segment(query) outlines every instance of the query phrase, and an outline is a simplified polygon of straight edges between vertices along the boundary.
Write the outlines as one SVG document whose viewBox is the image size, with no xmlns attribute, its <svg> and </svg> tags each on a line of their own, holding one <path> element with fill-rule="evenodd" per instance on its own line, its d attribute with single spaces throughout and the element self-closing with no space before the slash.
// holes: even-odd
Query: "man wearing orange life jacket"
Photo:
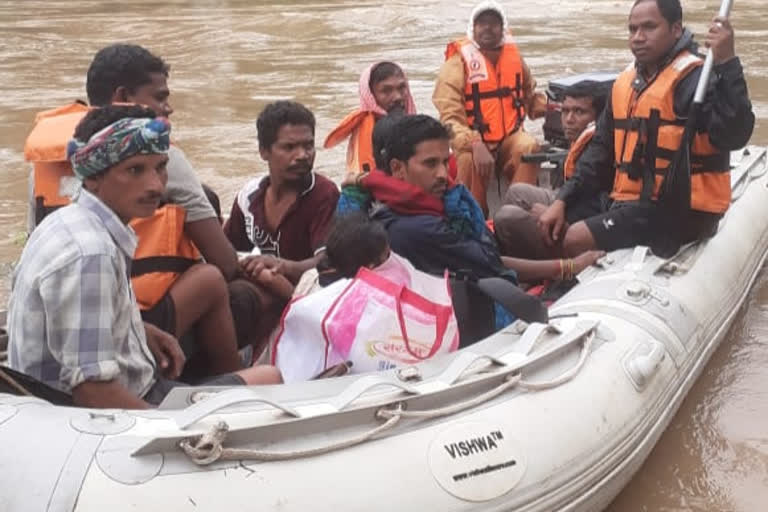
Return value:
<svg viewBox="0 0 768 512">
<path fill-rule="evenodd" d="M 248 281 L 235 281 L 228 285 L 223 277 L 233 278 L 238 270 L 235 252 L 224 236 L 219 221 L 192 168 L 178 147 L 169 148 L 168 179 L 163 206 L 151 217 L 134 221 L 133 227 L 140 236 L 132 272 L 132 281 L 144 320 L 178 337 L 195 330 L 195 345 L 183 344 L 189 355 L 200 355 L 192 366 L 200 373 L 231 371 L 240 366 L 234 335 L 241 344 L 246 344 L 260 299 Z M 98 107 L 116 103 L 137 103 L 147 105 L 161 115 L 168 117 L 173 111 L 168 102 L 169 91 L 167 85 L 168 65 L 139 45 L 116 44 L 105 48 L 97 53 L 88 71 L 87 90 L 91 104 Z M 27 159 L 35 162 L 35 195 L 38 206 L 63 206 L 69 199 L 61 196 L 59 182 L 73 175 L 64 155 L 64 146 L 88 108 L 75 104 L 40 115 L 25 148 Z M 233 312 L 248 319 L 247 327 L 233 325 L 228 303 L 231 298 Z M 207 263 L 200 264 L 201 252 Z M 209 293 L 199 294 L 203 288 Z"/>
<path fill-rule="evenodd" d="M 487 214 L 486 190 L 492 174 L 503 175 L 511 182 L 536 183 L 538 166 L 521 162 L 522 155 L 538 151 L 538 144 L 532 136 L 524 131 L 523 124 L 526 114 L 532 119 L 544 115 L 547 100 L 544 95 L 535 93 L 535 82 L 517 47 L 509 35 L 506 14 L 496 1 L 482 1 L 472 12 L 466 37 L 449 44 L 446 50 L 446 60 L 440 71 L 433 95 L 433 102 L 440 114 L 441 121 L 450 127 L 453 133 L 452 146 L 457 158 L 459 182 L 465 184 Z"/>
<path fill-rule="evenodd" d="M 657 202 L 660 188 L 670 164 L 680 146 L 684 127 L 701 70 L 702 60 L 694 52 L 693 35 L 682 26 L 682 10 L 679 0 L 636 0 L 629 15 L 629 43 L 636 60 L 616 80 L 592 142 L 578 163 L 574 175 L 560 190 L 558 198 L 539 218 L 540 228 L 548 243 L 554 247 L 561 244 L 566 254 L 574 254 L 592 248 L 610 250 L 637 245 L 651 245 L 662 234 L 678 245 L 712 236 L 730 201 L 729 151 L 740 148 L 748 142 L 754 125 L 754 118 L 740 61 L 735 55 L 733 31 L 727 18 L 715 18 L 706 37 L 706 44 L 713 53 L 714 63 L 713 73 L 691 145 L 690 208 L 685 216 L 674 220 L 679 226 L 673 231 L 668 227 L 673 219 L 661 218 Z M 613 203 L 609 211 L 564 228 L 566 211 L 581 197 L 590 196 L 601 190 L 610 190 Z"/>
<path fill-rule="evenodd" d="M 194 170 L 179 147 L 174 145 L 169 149 L 168 180 L 165 199 L 167 213 L 175 213 L 165 219 L 164 230 L 148 225 L 140 233 L 135 266 L 141 264 L 147 268 L 134 268 L 133 282 L 145 320 L 178 337 L 194 331 L 194 344 L 182 343 L 185 350 L 198 356 L 194 364 L 200 367 L 215 366 L 215 359 L 226 357 L 229 366 L 235 364 L 230 346 L 230 333 L 236 334 L 235 343 L 239 347 L 258 341 L 255 336 L 261 311 L 261 294 L 248 280 L 236 279 L 239 275 L 236 252 L 224 234 L 218 216 L 210 203 Z M 169 102 L 170 92 L 168 85 L 169 66 L 160 58 L 138 45 L 116 44 L 99 50 L 88 69 L 86 88 L 91 105 L 98 106 L 119 102 L 144 104 L 167 118 L 174 111 Z M 189 267 L 192 253 L 205 260 Z M 164 257 L 165 263 L 157 266 L 158 256 Z M 150 237 L 161 243 L 148 243 Z M 231 308 L 231 314 L 225 314 L 223 310 Z M 137 271 L 148 272 L 138 277 Z M 190 245 L 196 250 L 190 254 Z"/>
<path fill-rule="evenodd" d="M 534 259 L 545 259 L 552 256 L 551 251 L 545 243 L 538 228 L 537 222 L 538 216 L 556 199 L 556 191 L 522 183 L 510 185 L 505 196 L 504 204 L 494 216 L 494 228 L 503 255 Z M 587 80 L 570 86 L 565 92 L 561 108 L 561 122 L 564 134 L 570 143 L 570 148 L 563 167 L 565 182 L 571 177 L 577 162 L 592 139 L 595 131 L 595 120 L 604 108 L 609 86 L 603 86 Z M 609 199 L 605 193 L 587 198 L 569 211 L 568 222 L 572 223 L 602 212 L 606 209 Z"/>
<path fill-rule="evenodd" d="M 347 171 L 362 172 L 369 172 L 376 168 L 372 147 L 372 136 L 375 122 L 390 112 L 400 110 L 410 115 L 416 113 L 415 104 L 410 91 L 407 78 L 401 67 L 393 62 L 382 61 L 372 64 L 361 74 L 359 82 L 359 95 L 360 107 L 344 118 L 336 128 L 329 133 L 324 142 L 324 148 L 331 148 L 349 138 L 347 157 Z"/>
</svg>

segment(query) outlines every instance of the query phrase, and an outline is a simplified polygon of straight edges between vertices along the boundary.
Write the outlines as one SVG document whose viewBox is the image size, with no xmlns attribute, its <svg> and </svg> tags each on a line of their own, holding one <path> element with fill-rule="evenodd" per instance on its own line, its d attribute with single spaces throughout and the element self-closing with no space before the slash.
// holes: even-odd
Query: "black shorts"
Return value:
<svg viewBox="0 0 768 512">
<path fill-rule="evenodd" d="M 715 234 L 721 215 L 704 212 L 694 211 L 689 212 L 687 218 L 680 224 L 679 231 L 675 233 L 664 232 L 670 226 L 659 221 L 656 217 L 656 207 L 655 203 L 647 204 L 640 204 L 633 202 L 616 202 L 604 213 L 593 216 L 584 220 L 594 239 L 599 250 L 609 251 L 641 245 L 652 246 L 659 239 L 659 235 L 666 235 L 677 244 L 681 245 L 697 240 L 706 238 Z"/>
<path fill-rule="evenodd" d="M 170 293 L 166 293 L 160 301 L 149 310 L 141 311 L 142 320 L 153 325 L 177 338 L 180 346 L 186 358 L 189 359 L 199 352 L 194 333 L 194 329 L 189 329 L 185 335 L 178 337 L 176 331 L 176 308 Z"/>
<path fill-rule="evenodd" d="M 569 225 L 579 221 L 607 212 L 610 207 L 612 201 L 607 193 L 601 193 L 593 197 L 578 199 L 572 204 L 568 205 L 566 212 L 566 220 Z"/>
<path fill-rule="evenodd" d="M 183 382 L 166 379 L 161 377 L 153 385 L 143 398 L 147 402 L 153 405 L 159 405 L 173 388 L 178 387 L 188 387 L 191 385 Z M 229 373 L 206 379 L 195 384 L 199 386 L 241 386 L 246 384 L 244 380 L 238 374 Z"/>
<path fill-rule="evenodd" d="M 158 303 L 150 309 L 141 311 L 143 321 L 151 324 L 172 335 L 176 336 L 176 310 L 175 305 L 169 293 L 166 293 Z"/>
</svg>

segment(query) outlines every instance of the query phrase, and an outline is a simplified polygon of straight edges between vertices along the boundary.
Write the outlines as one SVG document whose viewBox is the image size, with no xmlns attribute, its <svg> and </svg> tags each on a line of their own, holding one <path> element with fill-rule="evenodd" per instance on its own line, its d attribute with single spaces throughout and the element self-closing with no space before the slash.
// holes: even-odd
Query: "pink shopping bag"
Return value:
<svg viewBox="0 0 768 512">
<path fill-rule="evenodd" d="M 415 363 L 436 355 L 456 350 L 458 346 L 458 329 L 452 305 L 447 277 L 438 278 L 417 270 L 406 260 L 392 253 L 391 261 L 374 270 L 362 268 L 354 279 L 341 280 L 315 293 L 293 301 L 285 311 L 273 353 L 273 363 L 279 367 L 286 382 L 308 379 L 328 368 L 344 361 L 352 361 L 351 371 L 357 373 L 387 369 Z"/>
</svg>

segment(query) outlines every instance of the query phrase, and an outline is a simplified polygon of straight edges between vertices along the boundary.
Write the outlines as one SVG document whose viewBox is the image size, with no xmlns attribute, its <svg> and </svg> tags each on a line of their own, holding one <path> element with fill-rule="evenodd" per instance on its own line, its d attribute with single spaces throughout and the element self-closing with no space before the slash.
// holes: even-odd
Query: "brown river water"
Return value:
<svg viewBox="0 0 768 512">
<path fill-rule="evenodd" d="M 132 2 L 0 0 L 0 174 L 5 184 L 0 187 L 0 301 L 8 299 L 10 265 L 20 255 L 25 223 L 28 166 L 23 160 L 23 144 L 36 112 L 84 97 L 85 74 L 94 52 L 112 42 L 134 42 L 144 45 L 170 62 L 174 134 L 204 181 L 216 189 L 227 207 L 248 176 L 266 170 L 258 157 L 254 121 L 262 107 L 271 100 L 291 97 L 308 105 L 318 118 L 317 137 L 319 142 L 342 116 L 356 106 L 359 71 L 375 60 L 397 60 L 405 66 L 419 110 L 432 114 L 431 91 L 446 42 L 464 32 L 473 1 L 422 1 L 318 0 L 276 2 L 237 0 L 136 0 Z M 762 273 L 724 343 L 711 360 L 647 462 L 609 509 L 616 511 L 765 511 L 768 507 L 768 273 Z M 626 23 L 630 0 L 533 0 L 526 2 L 505 2 L 516 39 L 541 88 L 553 77 L 599 69 L 621 70 L 631 58 L 626 46 Z M 766 0 L 738 0 L 731 19 L 737 31 L 737 50 L 744 64 L 758 122 L 752 143 L 768 145 L 768 46 L 768 28 L 763 17 Z M 687 25 L 700 36 L 720 4 L 712 0 L 683 0 Z M 316 169 L 338 179 L 343 168 L 344 148 L 318 152 Z"/>
</svg>

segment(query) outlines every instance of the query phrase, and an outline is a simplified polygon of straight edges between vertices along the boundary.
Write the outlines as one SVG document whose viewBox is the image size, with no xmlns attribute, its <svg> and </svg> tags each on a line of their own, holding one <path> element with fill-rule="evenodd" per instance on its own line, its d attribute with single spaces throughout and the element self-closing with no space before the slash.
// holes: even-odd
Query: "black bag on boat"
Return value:
<svg viewBox="0 0 768 512">
<path fill-rule="evenodd" d="M 536 297 L 527 294 L 513 283 L 506 279 L 498 277 L 475 279 L 467 275 L 452 275 L 450 281 L 451 285 L 453 305 L 458 325 L 460 337 L 460 348 L 468 346 L 489 336 L 495 332 L 495 317 L 494 302 L 497 302 L 515 316 L 527 322 L 548 322 L 548 312 L 546 306 Z"/>
<path fill-rule="evenodd" d="M 5 366 L 0 366 L 0 393 L 5 393 L 18 396 L 23 396 L 26 394 L 45 400 L 55 405 L 64 406 L 74 406 L 72 396 L 54 388 L 34 378 L 14 370 Z"/>
</svg>

